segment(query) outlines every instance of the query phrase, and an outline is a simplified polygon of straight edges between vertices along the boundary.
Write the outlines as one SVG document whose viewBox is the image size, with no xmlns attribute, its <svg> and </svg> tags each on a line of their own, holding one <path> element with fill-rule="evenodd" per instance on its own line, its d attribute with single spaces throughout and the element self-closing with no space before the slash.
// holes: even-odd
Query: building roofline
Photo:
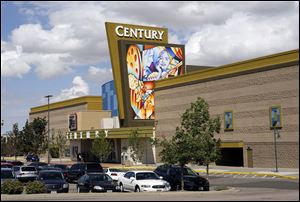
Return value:
<svg viewBox="0 0 300 202">
<path fill-rule="evenodd" d="M 210 69 L 198 70 L 178 77 L 174 77 L 157 81 L 155 83 L 155 90 L 161 90 L 171 88 L 178 86 L 182 86 L 197 83 L 229 77 L 250 73 L 264 71 L 274 68 L 280 68 L 284 67 L 288 65 L 292 65 L 299 64 L 299 49 L 284 52 L 247 60 L 225 65 L 220 66 Z"/>
<path fill-rule="evenodd" d="M 99 108 L 92 106 L 94 107 L 90 107 L 91 110 L 102 110 L 102 97 L 100 96 L 83 96 L 81 97 L 75 98 L 61 101 L 52 103 L 49 104 L 49 109 L 51 110 L 60 108 L 73 106 L 76 105 L 94 103 L 99 103 L 101 106 Z M 48 110 L 48 104 L 47 104 L 39 106 L 30 108 L 30 115 L 36 113 L 40 113 Z"/>
</svg>

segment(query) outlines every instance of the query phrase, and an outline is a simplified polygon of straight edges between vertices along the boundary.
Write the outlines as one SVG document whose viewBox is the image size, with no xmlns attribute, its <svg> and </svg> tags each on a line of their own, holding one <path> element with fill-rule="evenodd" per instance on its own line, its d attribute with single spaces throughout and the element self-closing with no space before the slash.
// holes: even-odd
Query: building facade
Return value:
<svg viewBox="0 0 300 202">
<path fill-rule="evenodd" d="M 197 71 L 180 77 L 158 81 L 156 83 L 156 135 L 159 139 L 163 136 L 167 137 L 171 137 L 175 132 L 176 127 L 180 125 L 180 116 L 186 109 L 190 107 L 190 103 L 195 102 L 197 97 L 201 97 L 208 101 L 210 113 L 212 117 L 220 116 L 222 119 L 221 133 L 215 136 L 221 139 L 221 145 L 222 159 L 216 163 L 222 165 L 237 166 L 260 167 L 275 167 L 274 131 L 271 125 L 272 115 L 270 108 L 277 108 L 281 110 L 279 118 L 281 123 L 278 129 L 280 138 L 277 134 L 277 143 L 278 167 L 296 168 L 299 167 L 299 50 L 295 50 L 237 63 L 227 65 L 206 70 Z"/>
</svg>

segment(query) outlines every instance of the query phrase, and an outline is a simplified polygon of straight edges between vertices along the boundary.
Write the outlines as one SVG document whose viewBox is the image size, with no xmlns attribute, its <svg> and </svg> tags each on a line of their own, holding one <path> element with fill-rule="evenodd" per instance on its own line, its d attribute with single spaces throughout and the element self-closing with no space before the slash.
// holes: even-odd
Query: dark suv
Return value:
<svg viewBox="0 0 300 202">
<path fill-rule="evenodd" d="M 176 165 L 162 165 L 157 167 L 154 171 L 158 175 L 163 177 L 163 179 L 169 182 L 171 186 L 171 190 L 177 190 L 181 189 L 181 170 L 180 166 Z M 197 173 L 191 169 L 185 166 L 183 171 L 184 177 L 184 190 L 200 190 L 209 191 L 209 182 L 206 178 L 202 177 Z"/>
<path fill-rule="evenodd" d="M 26 161 L 29 162 L 39 162 L 39 157 L 37 155 L 33 154 L 28 154 L 26 158 Z"/>
<path fill-rule="evenodd" d="M 69 182 L 76 181 L 82 176 L 87 173 L 103 173 L 103 169 L 100 163 L 75 163 L 77 164 L 73 164 L 68 171 L 68 180 Z"/>
</svg>

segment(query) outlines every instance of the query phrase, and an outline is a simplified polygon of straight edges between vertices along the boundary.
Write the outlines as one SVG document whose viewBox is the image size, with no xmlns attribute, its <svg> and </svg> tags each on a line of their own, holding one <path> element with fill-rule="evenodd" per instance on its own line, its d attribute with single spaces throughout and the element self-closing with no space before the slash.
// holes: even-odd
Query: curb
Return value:
<svg viewBox="0 0 300 202">
<path fill-rule="evenodd" d="M 299 180 L 299 177 L 293 176 L 288 176 L 276 174 L 265 173 L 249 172 L 224 172 L 212 171 L 208 173 L 213 174 L 222 174 L 239 175 L 250 175 L 263 176 L 276 177 L 285 179 L 298 180 Z M 202 173 L 206 173 L 206 171 L 204 170 L 195 169 L 196 172 Z"/>
</svg>

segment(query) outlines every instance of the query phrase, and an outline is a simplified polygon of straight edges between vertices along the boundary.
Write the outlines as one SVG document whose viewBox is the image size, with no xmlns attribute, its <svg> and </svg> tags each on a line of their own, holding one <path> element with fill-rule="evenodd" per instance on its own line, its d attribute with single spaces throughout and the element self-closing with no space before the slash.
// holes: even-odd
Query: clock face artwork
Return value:
<svg viewBox="0 0 300 202">
<path fill-rule="evenodd" d="M 181 47 L 174 47 L 160 46 L 139 44 L 127 45 L 127 52 L 126 57 L 128 76 L 130 99 L 130 104 L 134 115 L 133 119 L 155 119 L 155 114 L 154 107 L 155 109 L 154 96 L 154 81 L 172 77 L 175 77 L 183 74 L 183 51 Z"/>
</svg>

